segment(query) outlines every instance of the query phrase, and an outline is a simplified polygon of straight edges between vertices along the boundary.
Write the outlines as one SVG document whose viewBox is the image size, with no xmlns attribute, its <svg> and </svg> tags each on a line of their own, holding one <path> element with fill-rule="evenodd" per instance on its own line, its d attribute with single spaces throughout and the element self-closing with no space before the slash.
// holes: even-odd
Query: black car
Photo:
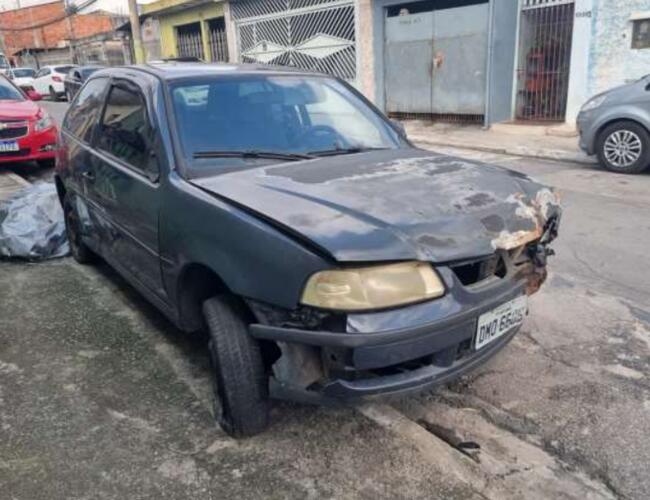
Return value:
<svg viewBox="0 0 650 500">
<path fill-rule="evenodd" d="M 71 102 L 74 98 L 76 94 L 91 74 L 97 71 L 105 68 L 105 66 L 95 65 L 90 65 L 88 66 L 80 66 L 72 68 L 68 73 L 64 79 L 64 92 L 67 100 Z"/>
<path fill-rule="evenodd" d="M 83 264 L 101 255 L 184 332 L 207 330 L 214 369 L 216 417 L 226 431 L 237 437 L 263 431 L 269 420 L 269 395 L 335 401 L 414 391 L 445 382 L 483 363 L 514 337 L 527 313 L 527 296 L 537 291 L 545 279 L 549 243 L 556 237 L 561 211 L 555 192 L 521 174 L 498 167 L 415 149 L 401 130 L 347 83 L 329 76 L 268 67 L 195 64 L 158 64 L 98 71 L 86 83 L 65 117 L 55 180 L 65 214 L 73 256 Z"/>
</svg>

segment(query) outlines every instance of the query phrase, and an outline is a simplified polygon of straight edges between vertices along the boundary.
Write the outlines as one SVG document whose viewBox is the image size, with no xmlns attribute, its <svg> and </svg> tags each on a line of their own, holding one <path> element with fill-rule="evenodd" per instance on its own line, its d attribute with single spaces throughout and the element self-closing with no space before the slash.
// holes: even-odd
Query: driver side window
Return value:
<svg viewBox="0 0 650 500">
<path fill-rule="evenodd" d="M 156 159 L 154 155 L 150 154 L 152 150 L 154 133 L 148 122 L 144 98 L 139 92 L 121 85 L 113 85 L 110 90 L 101 124 L 101 132 L 98 140 L 97 147 L 117 159 L 126 164 L 134 170 L 144 175 L 156 174 L 158 170 Z"/>
</svg>

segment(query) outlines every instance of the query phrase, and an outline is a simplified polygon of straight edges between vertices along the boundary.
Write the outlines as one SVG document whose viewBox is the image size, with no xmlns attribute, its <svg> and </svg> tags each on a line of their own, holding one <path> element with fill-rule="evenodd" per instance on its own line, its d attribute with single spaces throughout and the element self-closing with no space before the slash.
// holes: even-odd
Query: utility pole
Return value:
<svg viewBox="0 0 650 500">
<path fill-rule="evenodd" d="M 128 0 L 129 12 L 135 60 L 136 63 L 144 63 L 145 59 L 141 36 L 141 30 L 136 0 Z"/>
<path fill-rule="evenodd" d="M 75 40 L 75 34 L 74 30 L 73 17 L 75 14 L 77 9 L 76 6 L 72 5 L 69 0 L 64 0 L 64 12 L 66 16 L 70 40 L 70 48 L 72 63 L 75 64 L 78 62 L 74 44 Z"/>
</svg>

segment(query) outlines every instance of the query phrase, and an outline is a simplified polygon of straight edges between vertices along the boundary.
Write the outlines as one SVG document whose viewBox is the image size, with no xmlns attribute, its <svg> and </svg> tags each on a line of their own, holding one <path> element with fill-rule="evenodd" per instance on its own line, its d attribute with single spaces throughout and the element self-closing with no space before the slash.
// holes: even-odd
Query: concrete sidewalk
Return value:
<svg viewBox="0 0 650 500">
<path fill-rule="evenodd" d="M 493 126 L 487 130 L 479 126 L 460 125 L 424 122 L 417 120 L 404 122 L 409 139 L 416 144 L 426 147 L 444 146 L 543 159 L 591 164 L 596 163 L 595 157 L 589 157 L 578 148 L 578 138 L 575 132 L 564 127 L 531 126 L 525 125 L 499 124 Z"/>
<path fill-rule="evenodd" d="M 19 176 L 9 171 L 0 171 L 0 202 L 9 198 L 16 192 L 24 187 L 29 186 L 29 182 L 26 181 Z"/>
</svg>

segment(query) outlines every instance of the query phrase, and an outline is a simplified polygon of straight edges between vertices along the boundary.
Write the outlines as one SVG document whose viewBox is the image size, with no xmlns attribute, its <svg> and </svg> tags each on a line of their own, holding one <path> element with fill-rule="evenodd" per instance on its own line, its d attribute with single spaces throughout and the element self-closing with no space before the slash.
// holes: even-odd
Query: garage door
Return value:
<svg viewBox="0 0 650 500">
<path fill-rule="evenodd" d="M 254 0 L 231 3 L 233 19 L 236 27 L 239 57 L 241 62 L 284 65 L 327 73 L 352 81 L 356 80 L 356 37 L 354 0 L 284 0 L 268 1 Z"/>
<path fill-rule="evenodd" d="M 393 114 L 412 114 L 473 116 L 480 122 L 485 111 L 488 32 L 488 3 L 411 14 L 404 13 L 386 18 L 385 63 L 386 109 Z"/>
</svg>

